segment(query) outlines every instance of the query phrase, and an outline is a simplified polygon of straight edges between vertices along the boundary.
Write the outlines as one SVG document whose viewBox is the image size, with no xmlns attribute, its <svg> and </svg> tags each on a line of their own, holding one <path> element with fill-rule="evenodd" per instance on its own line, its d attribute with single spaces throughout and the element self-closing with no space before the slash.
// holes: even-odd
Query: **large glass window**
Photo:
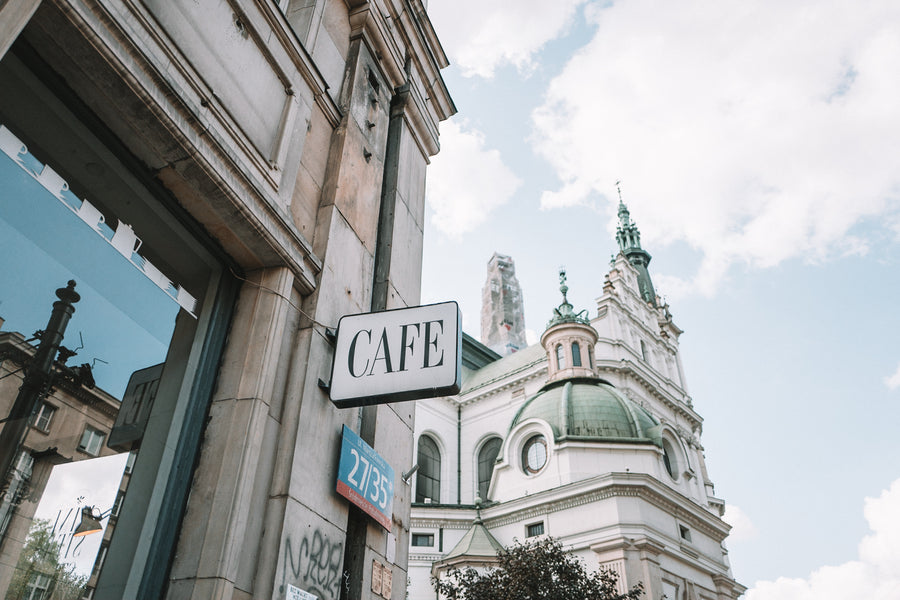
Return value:
<svg viewBox="0 0 900 600">
<path fill-rule="evenodd" d="M 485 442 L 482 446 L 478 454 L 478 464 L 477 468 L 478 476 L 478 492 L 481 499 L 486 500 L 495 463 L 503 441 L 498 437 L 494 437 Z"/>
<path fill-rule="evenodd" d="M 440 502 L 440 483 L 441 459 L 439 450 L 435 441 L 428 436 L 422 435 L 419 440 L 417 462 L 419 469 L 417 474 L 416 495 L 416 502 Z"/>
<path fill-rule="evenodd" d="M 97 549 L 110 546 L 109 565 L 127 555 L 115 552 L 114 528 L 127 521 L 135 531 L 144 513 L 130 511 L 128 498 L 118 506 L 119 521 L 111 525 L 108 518 L 118 494 L 139 478 L 144 490 L 152 489 L 161 461 L 170 460 L 193 393 L 194 372 L 204 339 L 197 334 L 209 321 L 221 271 L 220 261 L 190 231 L 194 231 L 164 206 L 165 193 L 92 117 L 27 50 L 15 46 L 0 62 L 0 257 L 0 354 L 0 450 L 3 465 L 0 503 L 0 598 L 41 597 L 44 579 L 30 576 L 28 566 L 41 563 L 41 573 L 52 580 L 54 598 L 64 585 L 78 599 L 103 576 Z M 74 538 L 84 507 L 92 507 L 101 518 L 102 532 Z M 51 384 L 41 387 L 23 386 L 25 371 L 40 368 Z M 130 451 L 142 454 L 134 473 L 123 474 Z M 67 306 L 68 319 L 51 320 L 54 301 Z M 28 457 L 9 466 L 6 455 Z M 154 403 L 162 406 L 157 418 L 149 419 Z M 128 571 L 119 564 L 111 573 Z"/>
</svg>

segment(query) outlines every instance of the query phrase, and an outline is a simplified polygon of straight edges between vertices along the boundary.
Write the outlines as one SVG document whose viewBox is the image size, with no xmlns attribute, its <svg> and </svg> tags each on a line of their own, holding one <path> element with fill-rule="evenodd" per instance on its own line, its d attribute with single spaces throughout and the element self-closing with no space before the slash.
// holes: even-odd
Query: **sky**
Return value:
<svg viewBox="0 0 900 600">
<path fill-rule="evenodd" d="M 452 65 L 443 74 L 459 113 L 441 125 L 441 149 L 428 171 L 422 303 L 458 300 L 467 332 L 479 338 L 479 311 L 488 260 L 494 251 L 512 256 L 524 295 L 526 326 L 535 341 L 559 301 L 557 270 L 566 266 L 571 304 L 594 311 L 615 245 L 616 181 L 652 259 L 649 273 L 684 331 L 679 344 L 694 408 L 704 417 L 703 439 L 710 474 L 734 528 L 726 543 L 736 579 L 748 587 L 747 600 L 900 599 L 900 345 L 897 341 L 900 251 L 900 2 L 735 1 L 429 0 L 428 11 Z"/>
</svg>

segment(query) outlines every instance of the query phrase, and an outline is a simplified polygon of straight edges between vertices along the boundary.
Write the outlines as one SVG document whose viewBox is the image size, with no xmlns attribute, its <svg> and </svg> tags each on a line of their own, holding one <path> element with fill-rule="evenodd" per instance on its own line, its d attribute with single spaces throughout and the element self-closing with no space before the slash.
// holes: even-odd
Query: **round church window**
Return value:
<svg viewBox="0 0 900 600">
<path fill-rule="evenodd" d="M 544 467 L 547 461 L 548 454 L 546 441 L 544 437 L 540 435 L 536 435 L 528 439 L 523 448 L 522 455 L 523 467 L 526 473 L 536 473 Z"/>
</svg>

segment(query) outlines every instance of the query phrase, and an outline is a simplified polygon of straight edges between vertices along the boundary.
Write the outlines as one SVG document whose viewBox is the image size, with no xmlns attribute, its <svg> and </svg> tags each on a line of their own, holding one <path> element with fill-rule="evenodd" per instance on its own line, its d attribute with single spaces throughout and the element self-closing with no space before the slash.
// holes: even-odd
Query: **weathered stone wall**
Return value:
<svg viewBox="0 0 900 600">
<path fill-rule="evenodd" d="M 283 598 L 289 584 L 308 590 L 323 600 L 338 598 L 349 577 L 369 596 L 371 568 L 345 575 L 349 504 L 335 492 L 341 426 L 359 429 L 359 410 L 337 410 L 317 383 L 329 377 L 333 348 L 326 333 L 342 315 L 370 311 L 378 263 L 387 309 L 419 303 L 426 166 L 438 149 L 438 122 L 456 112 L 438 71 L 447 63 L 420 0 L 377 3 L 335 0 L 254 1 L 250 0 L 47 0 L 14 10 L 3 3 L 0 52 L 21 38 L 107 128 L 121 147 L 192 222 L 218 245 L 231 263 L 220 277 L 239 280 L 239 291 L 195 468 L 172 464 L 171 450 L 181 442 L 180 404 L 150 419 L 158 449 L 152 476 L 142 476 L 140 460 L 131 483 L 144 500 L 128 496 L 94 598 L 136 597 L 152 552 L 147 537 L 166 509 L 164 477 L 178 471 L 193 477 L 170 571 L 167 598 Z M 397 480 L 391 535 L 372 522 L 365 527 L 363 565 L 393 562 L 393 599 L 405 597 L 410 489 Z M 367 419 L 374 446 L 400 473 L 408 468 L 413 445 L 414 404 L 402 403 L 371 408 Z M 387 239 L 379 244 L 379 214 L 386 209 L 394 215 Z M 199 357 L 188 339 L 181 360 L 187 370 Z M 199 341 L 211 325 L 202 319 L 189 332 Z"/>
</svg>

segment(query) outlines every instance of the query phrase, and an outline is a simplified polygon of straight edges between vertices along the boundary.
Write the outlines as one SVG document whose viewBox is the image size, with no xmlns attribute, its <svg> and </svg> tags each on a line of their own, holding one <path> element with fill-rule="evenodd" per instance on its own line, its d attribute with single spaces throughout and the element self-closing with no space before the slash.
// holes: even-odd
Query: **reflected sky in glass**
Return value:
<svg viewBox="0 0 900 600">
<path fill-rule="evenodd" d="M 0 316 L 6 319 L 3 330 L 20 332 L 28 338 L 33 332 L 46 326 L 55 297 L 54 292 L 70 279 L 77 281 L 76 291 L 81 295 L 62 344 L 71 349 L 77 348 L 83 339 L 84 347 L 69 361 L 70 365 L 94 362 L 94 376 L 98 386 L 120 399 L 132 371 L 164 361 L 179 306 L 73 212 L 5 154 L 0 153 L 0 257 Z M 140 224 L 133 224 L 138 232 Z"/>
<path fill-rule="evenodd" d="M 97 232 L 75 213 L 82 200 L 69 193 L 65 194 L 68 206 L 34 179 L 44 166 L 29 155 L 20 155 L 19 163 L 0 151 L 0 313 L 4 331 L 21 333 L 27 339 L 47 325 L 56 291 L 73 278 L 81 298 L 66 329 L 63 345 L 79 353 L 67 361 L 69 366 L 92 363 L 96 385 L 120 400 L 133 371 L 164 362 L 180 305 L 109 243 L 117 223 L 114 217 Z M 34 518 L 46 519 L 55 525 L 56 538 L 63 542 L 61 561 L 75 564 L 79 573 L 89 575 L 103 537 L 101 533 L 73 539 L 70 534 L 80 519 L 80 506 L 94 506 L 102 513 L 112 508 L 128 454 L 89 459 L 82 452 L 73 452 L 74 462 L 54 466 L 39 501 Z M 43 443 L 74 447 L 74 440 L 53 437 L 52 433 Z M 141 223 L 131 223 L 137 236 L 141 236 Z M 123 203 L 137 200 L 122 198 Z"/>
</svg>

